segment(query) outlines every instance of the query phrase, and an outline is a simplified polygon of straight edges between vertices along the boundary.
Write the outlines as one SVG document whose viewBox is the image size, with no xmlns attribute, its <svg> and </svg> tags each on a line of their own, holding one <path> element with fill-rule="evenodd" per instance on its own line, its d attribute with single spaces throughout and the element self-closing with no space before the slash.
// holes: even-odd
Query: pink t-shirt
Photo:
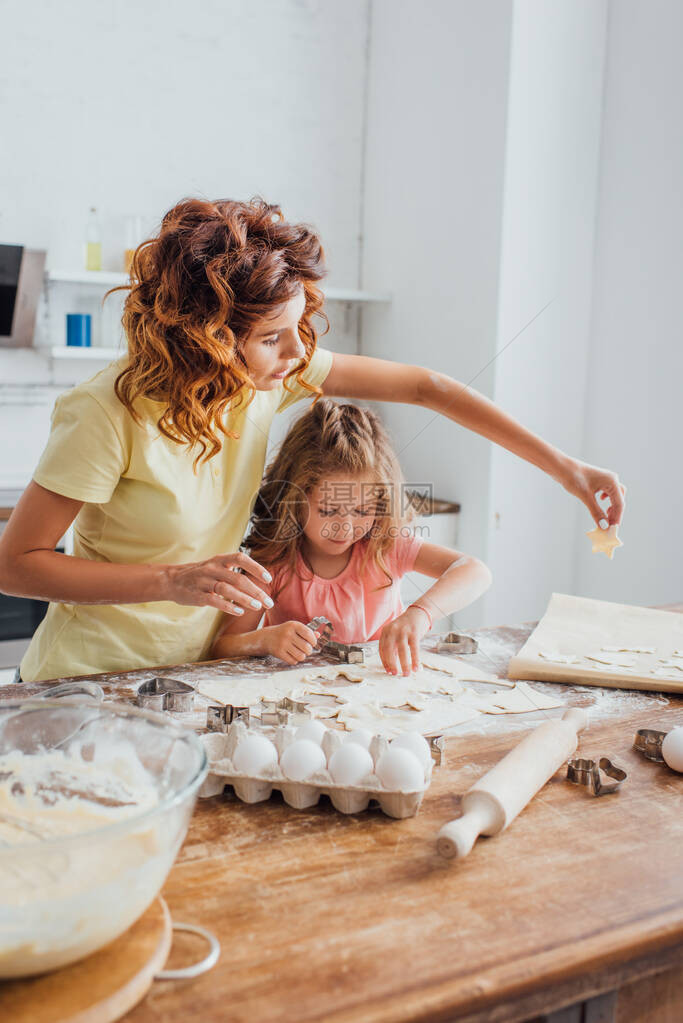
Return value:
<svg viewBox="0 0 683 1023">
<path fill-rule="evenodd" d="M 400 579 L 413 568 L 422 540 L 414 536 L 397 538 L 393 546 L 385 556 L 385 562 L 393 581 L 388 587 L 385 573 L 371 562 L 367 562 L 362 575 L 360 569 L 366 545 L 361 540 L 354 545 L 350 559 L 345 569 L 334 578 L 328 579 L 313 574 L 298 554 L 296 573 L 289 575 L 275 600 L 275 606 L 266 613 L 264 626 L 281 624 L 287 621 L 296 620 L 306 623 L 315 617 L 322 616 L 330 620 L 334 627 L 331 638 L 342 643 L 359 643 L 377 639 L 383 626 L 400 615 L 404 609 L 400 594 Z M 276 591 L 282 581 L 282 570 L 275 573 L 272 589 Z"/>
</svg>

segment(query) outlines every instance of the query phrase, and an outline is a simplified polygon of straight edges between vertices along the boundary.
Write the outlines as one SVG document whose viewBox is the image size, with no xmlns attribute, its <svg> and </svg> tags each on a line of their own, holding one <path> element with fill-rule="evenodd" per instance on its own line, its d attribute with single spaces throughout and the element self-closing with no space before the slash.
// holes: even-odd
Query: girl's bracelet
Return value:
<svg viewBox="0 0 683 1023">
<path fill-rule="evenodd" d="M 429 624 L 429 630 L 431 630 L 433 625 L 433 621 L 432 616 L 428 609 L 422 604 L 415 602 L 408 606 L 417 608 L 424 612 L 427 617 Z"/>
</svg>

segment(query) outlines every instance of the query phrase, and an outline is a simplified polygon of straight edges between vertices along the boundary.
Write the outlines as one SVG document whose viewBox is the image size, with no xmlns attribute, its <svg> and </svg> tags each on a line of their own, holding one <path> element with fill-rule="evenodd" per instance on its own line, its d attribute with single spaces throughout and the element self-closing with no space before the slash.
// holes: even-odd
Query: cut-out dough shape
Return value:
<svg viewBox="0 0 683 1023">
<path fill-rule="evenodd" d="M 475 706 L 484 713 L 492 714 L 511 713 L 525 713 L 537 710 L 547 710 L 563 707 L 563 702 L 554 697 L 549 697 L 522 681 L 517 683 L 514 688 L 483 695 L 469 690 L 463 697 L 463 702 Z"/>
<path fill-rule="evenodd" d="M 599 653 L 595 654 L 586 654 L 586 659 L 600 663 L 605 665 L 614 667 L 633 668 L 636 664 L 635 660 L 605 653 Z"/>
<path fill-rule="evenodd" d="M 337 686 L 333 684 L 326 686 L 312 684 L 308 689 L 308 693 L 312 695 L 319 695 L 332 696 L 341 703 L 377 703 L 382 706 L 398 708 L 407 705 L 422 709 L 425 703 L 423 695 L 417 691 L 414 686 L 391 680 L 380 680 L 376 681 L 369 679 L 360 685 L 348 686 Z"/>
<path fill-rule="evenodd" d="M 486 682 L 490 685 L 506 685 L 511 687 L 515 682 L 510 682 L 505 678 L 500 678 L 464 662 L 454 659 L 443 657 L 438 654 L 427 654 L 422 660 L 422 667 L 432 671 L 440 671 L 444 674 L 456 678 L 461 682 Z"/>
<path fill-rule="evenodd" d="M 546 660 L 562 664 L 570 664 L 579 663 L 580 658 L 572 654 L 564 654 L 539 651 L 538 656 Z"/>
<path fill-rule="evenodd" d="M 605 645 L 601 647 L 602 651 L 619 653 L 623 652 L 643 654 L 655 654 L 655 647 L 621 646 L 607 646 Z"/>
<path fill-rule="evenodd" d="M 508 685 L 507 680 L 501 679 L 455 658 L 451 659 L 435 653 L 430 653 L 421 657 L 422 666 L 432 671 L 440 672 L 456 678 L 463 682 L 481 682 L 498 685 Z"/>
<path fill-rule="evenodd" d="M 613 525 L 605 530 L 597 527 L 585 534 L 591 539 L 592 545 L 592 553 L 604 553 L 612 560 L 615 548 L 623 546 L 622 542 L 617 535 L 617 526 Z"/>
<path fill-rule="evenodd" d="M 461 705 L 458 701 L 432 701 L 424 711 L 395 711 L 388 713 L 377 704 L 348 704 L 340 710 L 337 718 L 348 731 L 364 728 L 390 739 L 407 731 L 414 731 L 424 735 L 441 734 L 458 725 L 476 718 L 480 716 L 480 711 L 474 706 Z"/>
<path fill-rule="evenodd" d="M 201 679 L 194 681 L 194 687 L 199 694 L 216 703 L 238 706 L 255 706 L 263 700 L 280 700 L 287 696 L 303 695 L 300 677 L 287 679 L 274 675 L 256 677 L 249 679 L 230 677 Z M 281 675 L 290 675 L 287 671 Z"/>
<path fill-rule="evenodd" d="M 339 712 L 340 708 L 339 706 L 333 706 L 310 704 L 309 709 L 312 718 L 317 719 L 330 719 L 336 717 Z"/>
</svg>

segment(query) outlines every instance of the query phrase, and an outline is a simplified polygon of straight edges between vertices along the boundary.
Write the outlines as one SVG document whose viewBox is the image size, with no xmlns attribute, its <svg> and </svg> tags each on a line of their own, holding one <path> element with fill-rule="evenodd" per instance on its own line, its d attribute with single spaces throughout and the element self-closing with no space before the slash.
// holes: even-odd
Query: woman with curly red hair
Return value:
<svg viewBox="0 0 683 1023">
<path fill-rule="evenodd" d="M 128 354 L 57 400 L 47 447 L 0 540 L 0 590 L 51 602 L 21 664 L 21 677 L 26 681 L 200 660 L 208 655 L 222 612 L 233 615 L 272 606 L 261 584 L 271 580 L 261 565 L 238 551 L 262 477 L 268 434 L 274 415 L 300 399 L 321 394 L 420 405 L 432 409 L 502 445 L 546 471 L 585 503 L 597 521 L 603 515 L 594 495 L 604 490 L 611 499 L 609 524 L 621 521 L 622 490 L 615 474 L 576 461 L 535 436 L 478 393 L 439 372 L 361 356 L 341 355 L 316 347 L 315 313 L 322 313 L 323 248 L 310 226 L 286 223 L 279 208 L 257 199 L 249 202 L 188 200 L 179 203 L 165 215 L 158 235 L 142 244 L 134 257 L 123 320 L 128 342 Z M 74 555 L 57 554 L 54 546 L 74 522 Z"/>
</svg>

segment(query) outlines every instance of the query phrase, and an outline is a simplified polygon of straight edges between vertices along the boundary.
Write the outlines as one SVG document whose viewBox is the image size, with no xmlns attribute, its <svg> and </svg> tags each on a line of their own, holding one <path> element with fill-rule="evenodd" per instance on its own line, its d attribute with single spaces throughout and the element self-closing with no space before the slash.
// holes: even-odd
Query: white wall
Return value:
<svg viewBox="0 0 683 1023">
<path fill-rule="evenodd" d="M 604 0 L 518 0 L 508 3 L 435 0 L 419 5 L 405 0 L 374 0 L 372 7 L 363 261 L 363 285 L 392 289 L 395 297 L 389 316 L 363 313 L 363 353 L 432 366 L 476 387 L 548 440 L 577 455 L 581 454 L 601 107 L 605 19 Z M 575 500 L 539 471 L 471 433 L 417 409 L 386 405 L 382 410 L 396 440 L 406 475 L 415 482 L 432 481 L 438 497 L 462 502 L 458 545 L 492 563 L 495 584 L 487 598 L 457 617 L 460 625 L 516 621 L 540 615 L 551 589 L 573 589 L 578 522 L 591 523 Z M 508 350 L 494 357 L 550 299 L 552 304 Z"/>
<path fill-rule="evenodd" d="M 498 331 L 494 401 L 535 432 L 567 452 L 581 458 L 583 442 L 584 396 L 589 344 L 592 273 L 598 179 L 606 16 L 605 0 L 516 0 L 514 8 L 508 106 Z M 496 446 L 491 454 L 488 560 L 495 582 L 485 599 L 483 618 L 489 624 L 537 619 L 543 613 L 551 591 L 574 592 L 577 545 L 590 547 L 583 533 L 593 525 L 589 512 L 543 472 Z M 505 347 L 549 301 L 551 305 L 503 351 Z M 587 444 L 586 457 L 597 457 L 592 445 Z"/>
<path fill-rule="evenodd" d="M 394 297 L 390 312 L 363 311 L 362 353 L 426 365 L 469 381 L 494 354 L 496 326 L 511 5 L 491 0 L 476 4 L 463 0 L 434 0 L 420 4 L 402 0 L 374 0 L 372 8 L 364 212 L 363 286 L 392 290 Z M 463 501 L 459 541 L 464 549 L 485 557 L 490 444 L 457 426 L 440 422 L 428 411 L 405 406 L 384 405 L 381 411 L 391 431 L 408 481 L 433 482 L 439 498 Z M 475 384 L 487 394 L 492 392 L 492 374 L 487 370 Z"/>
<path fill-rule="evenodd" d="M 683 137 L 681 130 L 683 7 L 677 0 L 619 0 L 610 4 L 599 210 L 597 234 L 591 354 L 587 384 L 585 456 L 616 468 L 628 488 L 627 507 L 622 532 L 624 547 L 616 551 L 612 562 L 591 555 L 583 544 L 578 561 L 577 592 L 594 597 L 641 604 L 681 601 L 683 561 L 680 533 L 683 492 L 680 410 L 683 381 L 681 286 L 683 279 L 683 204 L 680 197 L 683 178 Z"/>
<path fill-rule="evenodd" d="M 186 195 L 245 198 L 258 194 L 281 204 L 287 217 L 312 223 L 321 232 L 330 270 L 328 284 L 350 288 L 358 285 L 362 155 L 368 0 L 259 0 L 258 4 L 237 0 L 148 0 L 98 4 L 85 0 L 69 0 L 60 4 L 36 0 L 5 7 L 0 42 L 0 123 L 4 157 L 0 162 L 0 241 L 46 248 L 51 269 L 81 269 L 88 209 L 93 204 L 101 212 L 104 269 L 122 269 L 126 216 L 140 214 L 153 225 L 174 202 Z M 64 314 L 68 311 L 92 312 L 94 344 L 116 345 L 120 302 L 110 300 L 101 320 L 98 293 L 78 285 L 49 285 L 49 321 L 40 313 L 37 344 L 64 343 Z M 43 405 L 19 406 L 17 389 L 0 392 L 0 422 L 23 420 L 19 448 L 0 457 L 0 484 L 19 473 L 27 481 L 45 439 L 51 391 L 43 395 Z M 69 382 L 90 376 L 98 367 L 80 362 L 57 374 L 48 362 L 26 364 L 26 357 L 0 350 L 0 383 Z M 356 350 L 358 313 L 332 302 L 328 309 L 333 329 L 322 343 L 342 352 Z"/>
<path fill-rule="evenodd" d="M 353 287 L 357 279 L 362 127 L 367 0 L 348 0 L 343 4 L 312 0 L 195 0 L 153 0 L 95 4 L 88 0 L 38 1 L 4 7 L 0 67 L 4 159 L 0 163 L 0 192 L 3 196 L 0 238 L 48 249 L 51 267 L 80 266 L 88 208 L 96 205 L 105 220 L 105 268 L 121 269 L 124 216 L 139 213 L 155 219 L 185 194 L 245 198 L 257 193 L 282 204 L 289 218 L 312 221 L 326 238 L 331 258 L 331 283 Z"/>
</svg>

